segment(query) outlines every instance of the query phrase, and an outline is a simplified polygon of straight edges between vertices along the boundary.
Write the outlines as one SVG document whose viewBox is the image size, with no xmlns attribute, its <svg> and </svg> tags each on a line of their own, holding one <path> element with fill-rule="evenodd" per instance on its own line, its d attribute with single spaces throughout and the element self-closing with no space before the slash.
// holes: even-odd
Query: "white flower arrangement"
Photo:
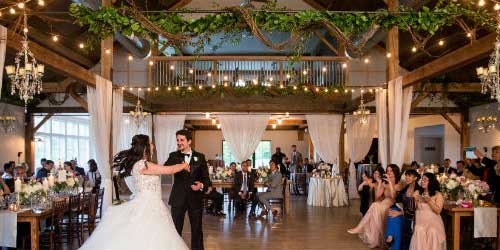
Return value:
<svg viewBox="0 0 500 250">
<path fill-rule="evenodd" d="M 479 195 L 485 196 L 488 192 L 490 188 L 489 189 L 489 185 L 485 182 L 478 180 L 474 180 L 476 181 L 470 181 L 467 183 L 466 190 L 467 191 L 471 194 L 473 195 L 474 199 L 477 199 Z"/>
<path fill-rule="evenodd" d="M 324 163 L 320 163 L 322 164 L 318 165 L 317 169 L 313 170 L 313 177 L 318 178 L 330 178 L 332 175 L 332 171 L 333 167 L 330 167 L 328 164 Z"/>
<path fill-rule="evenodd" d="M 38 196 L 42 197 L 47 195 L 43 188 L 43 185 L 35 180 L 30 180 L 30 181 L 21 185 L 21 191 L 19 192 L 22 205 L 23 204 L 29 204 L 30 200 L 35 197 Z"/>
<path fill-rule="evenodd" d="M 270 172 L 270 168 L 266 167 L 259 167 L 257 170 L 258 183 L 259 182 L 264 182 L 268 180 L 270 176 L 271 170 Z"/>
</svg>

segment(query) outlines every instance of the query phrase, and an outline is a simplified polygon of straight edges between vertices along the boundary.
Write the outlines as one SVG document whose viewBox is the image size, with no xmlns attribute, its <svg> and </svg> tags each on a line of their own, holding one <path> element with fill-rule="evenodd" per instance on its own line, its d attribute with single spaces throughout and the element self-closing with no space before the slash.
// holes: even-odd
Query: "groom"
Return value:
<svg viewBox="0 0 500 250">
<path fill-rule="evenodd" d="M 168 160 L 163 164 L 168 166 L 185 162 L 189 163 L 191 170 L 190 172 L 184 171 L 179 172 L 174 175 L 174 182 L 172 191 L 170 196 L 169 203 L 171 207 L 171 213 L 177 232 L 182 236 L 185 214 L 187 210 L 192 231 L 191 246 L 192 250 L 203 250 L 202 213 L 202 199 L 203 193 L 209 186 L 210 181 L 205 156 L 191 149 L 192 137 L 191 133 L 187 130 L 180 130 L 176 132 L 176 139 L 178 151 L 170 153 Z"/>
</svg>

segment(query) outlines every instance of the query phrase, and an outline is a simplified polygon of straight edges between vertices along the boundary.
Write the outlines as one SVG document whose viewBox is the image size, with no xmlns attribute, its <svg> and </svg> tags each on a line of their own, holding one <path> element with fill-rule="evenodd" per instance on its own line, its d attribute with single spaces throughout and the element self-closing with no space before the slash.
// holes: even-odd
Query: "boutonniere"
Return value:
<svg viewBox="0 0 500 250">
<path fill-rule="evenodd" d="M 193 157 L 194 161 L 197 162 L 198 161 L 198 157 L 194 156 L 196 157 Z"/>
</svg>

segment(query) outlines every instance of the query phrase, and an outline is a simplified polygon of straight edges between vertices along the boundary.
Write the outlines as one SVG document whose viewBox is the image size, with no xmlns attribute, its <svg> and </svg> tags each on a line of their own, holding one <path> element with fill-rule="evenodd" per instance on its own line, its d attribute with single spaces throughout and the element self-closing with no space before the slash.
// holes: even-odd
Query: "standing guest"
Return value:
<svg viewBox="0 0 500 250">
<path fill-rule="evenodd" d="M 282 176 L 278 169 L 277 163 L 271 160 L 269 164 L 270 165 L 271 175 L 270 180 L 266 184 L 268 188 L 267 192 L 261 192 L 257 193 L 257 197 L 259 201 L 263 206 L 262 211 L 258 218 L 268 215 L 271 208 L 269 201 L 269 199 L 278 198 L 283 198 L 283 185 Z M 278 211 L 274 210 L 272 212 L 275 217 Z"/>
<path fill-rule="evenodd" d="M 212 206 L 214 213 L 214 215 L 218 216 L 222 216 L 225 217 L 226 215 L 227 214 L 223 213 L 223 195 L 215 190 L 213 187 L 211 181 L 210 184 L 205 193 L 212 202 Z"/>
<path fill-rule="evenodd" d="M 414 233 L 411 240 L 410 249 L 413 250 L 446 250 L 446 235 L 443 221 L 440 215 L 443 208 L 444 202 L 443 195 L 439 192 L 440 186 L 435 175 L 431 173 L 425 173 L 421 180 L 423 192 L 421 196 L 419 191 L 417 190 L 414 195 L 415 201 L 417 206 L 414 230 Z"/>
<path fill-rule="evenodd" d="M 76 176 L 85 176 L 85 172 L 84 168 L 78 166 L 78 162 L 75 160 L 71 160 L 71 164 L 74 172 L 75 172 Z"/>
<path fill-rule="evenodd" d="M 87 178 L 89 183 L 92 188 L 92 192 L 95 193 L 100 188 L 101 180 L 101 176 L 98 170 L 98 167 L 96 162 L 94 159 L 90 159 L 87 163 L 89 168 L 89 170 L 87 173 Z"/>
<path fill-rule="evenodd" d="M 493 193 L 493 201 L 496 203 L 500 203 L 500 193 L 499 189 L 500 185 L 500 145 L 492 148 L 492 157 L 491 159 L 487 157 L 481 152 L 477 149 L 474 151 L 475 155 L 479 158 L 480 162 L 484 165 L 483 175 L 482 179 L 487 181 L 488 184 Z"/>
<path fill-rule="evenodd" d="M 236 195 L 236 207 L 237 211 L 235 217 L 236 219 L 240 217 L 242 212 L 243 214 L 246 209 L 245 205 L 247 201 L 251 201 L 254 197 L 255 178 L 249 170 L 248 162 L 243 160 L 241 167 L 242 167 L 242 171 L 235 174 L 235 177 L 233 187 L 233 191 Z M 252 208 L 254 206 L 252 203 Z"/>
<path fill-rule="evenodd" d="M 301 153 L 297 151 L 297 147 L 296 145 L 292 145 L 291 148 L 292 148 L 290 166 L 290 171 L 293 173 L 297 172 L 300 167 L 301 167 L 300 163 L 303 161 Z"/>
<path fill-rule="evenodd" d="M 372 196 L 373 187 L 372 183 L 373 183 L 372 179 L 369 176 L 367 171 L 362 172 L 362 178 L 363 182 L 358 186 L 358 192 L 360 196 L 361 200 L 360 211 L 362 214 L 364 216 L 368 210 L 368 209 L 370 205 L 373 200 L 373 194 Z"/>
<path fill-rule="evenodd" d="M 47 159 L 45 158 L 41 158 L 40 162 L 40 166 L 36 168 L 35 173 L 38 173 L 38 171 L 45 167 Z"/>
<path fill-rule="evenodd" d="M 54 166 L 54 162 L 51 160 L 47 160 L 45 163 L 44 167 L 39 170 L 36 175 L 36 178 L 40 180 L 44 178 L 44 177 L 48 177 L 52 170 Z"/>
<path fill-rule="evenodd" d="M 14 167 L 12 163 L 10 162 L 8 162 L 4 164 L 4 172 L 2 176 L 2 178 L 5 183 L 9 188 L 12 192 L 14 189 Z"/>
<path fill-rule="evenodd" d="M 386 173 L 382 167 L 377 167 L 374 172 L 373 176 L 375 181 L 375 202 L 372 203 L 365 215 L 356 227 L 348 230 L 349 234 L 361 234 L 360 238 L 371 248 L 373 248 L 384 245 L 384 226 L 388 209 L 394 203 L 394 199 L 392 197 L 392 193 L 389 189 L 388 184 L 383 183 L 382 177 Z"/>
<path fill-rule="evenodd" d="M 303 168 L 304 166 L 304 171 L 307 173 L 312 173 L 313 169 L 314 171 L 314 166 L 310 163 L 308 158 L 304 158 L 304 163 Z"/>
<path fill-rule="evenodd" d="M 463 177 L 464 175 L 467 179 L 476 180 L 481 180 L 481 178 L 483 175 L 483 168 L 479 162 L 478 159 L 466 159 L 464 160 L 465 164 L 464 163 L 465 167 Z"/>
<path fill-rule="evenodd" d="M 276 152 L 272 155 L 271 160 L 277 164 L 282 175 L 286 174 L 286 167 L 284 163 L 286 156 L 285 154 L 281 152 L 281 148 L 280 147 L 276 147 Z"/>
<path fill-rule="evenodd" d="M 445 173 L 451 174 L 448 172 L 452 171 L 449 169 L 453 168 L 451 166 L 451 160 L 449 159 L 445 159 L 444 162 L 443 166 L 438 168 L 438 170 L 440 174 Z"/>
</svg>

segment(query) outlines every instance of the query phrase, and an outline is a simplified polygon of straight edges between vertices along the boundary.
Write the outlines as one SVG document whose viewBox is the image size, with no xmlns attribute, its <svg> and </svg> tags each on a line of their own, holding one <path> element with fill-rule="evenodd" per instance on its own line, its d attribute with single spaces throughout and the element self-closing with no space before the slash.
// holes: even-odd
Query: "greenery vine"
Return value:
<svg viewBox="0 0 500 250">
<path fill-rule="evenodd" d="M 132 35 L 157 41 L 158 34 L 169 39 L 164 43 L 177 46 L 188 45 L 194 46 L 199 53 L 206 42 L 210 42 L 211 35 L 220 33 L 231 34 L 242 32 L 250 32 L 257 36 L 260 30 L 270 33 L 276 31 L 283 32 L 290 32 L 290 42 L 282 41 L 296 52 L 297 56 L 303 49 L 303 38 L 322 26 L 327 25 L 331 28 L 338 29 L 339 33 L 351 41 L 362 36 L 365 31 L 372 27 L 379 27 L 386 30 L 396 26 L 401 30 L 410 32 L 415 41 L 423 48 L 426 41 L 443 27 L 456 24 L 458 19 L 474 27 L 492 30 L 496 25 L 494 14 L 484 10 L 478 10 L 474 5 L 457 3 L 445 1 L 440 1 L 432 9 L 424 6 L 417 11 L 402 7 L 396 12 L 390 12 L 386 10 L 362 13 L 358 12 L 353 13 L 311 10 L 289 13 L 280 11 L 272 4 L 265 5 L 263 10 L 255 11 L 235 7 L 226 9 L 228 13 L 209 14 L 197 19 L 188 19 L 183 17 L 181 13 L 161 13 L 145 16 L 132 4 L 115 7 L 104 7 L 95 11 L 82 5 L 74 4 L 70 5 L 70 13 L 79 25 L 88 27 L 89 32 L 93 34 L 93 42 L 97 42 L 110 36 L 115 32 L 120 32 L 125 35 Z M 272 47 L 277 44 L 265 44 Z M 279 46 L 280 51 L 285 46 Z"/>
</svg>

